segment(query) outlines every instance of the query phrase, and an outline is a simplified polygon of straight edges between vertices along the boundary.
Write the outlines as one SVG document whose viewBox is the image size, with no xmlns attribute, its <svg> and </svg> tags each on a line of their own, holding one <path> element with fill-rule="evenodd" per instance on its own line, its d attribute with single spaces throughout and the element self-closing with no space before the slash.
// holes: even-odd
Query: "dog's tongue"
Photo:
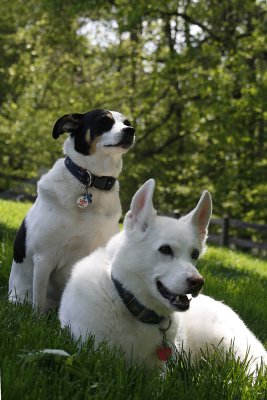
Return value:
<svg viewBox="0 0 267 400">
<path fill-rule="evenodd" d="M 186 295 L 179 295 L 177 296 L 172 296 L 171 300 L 170 300 L 172 305 L 176 308 L 180 310 L 187 310 L 189 307 L 190 301 Z"/>
</svg>

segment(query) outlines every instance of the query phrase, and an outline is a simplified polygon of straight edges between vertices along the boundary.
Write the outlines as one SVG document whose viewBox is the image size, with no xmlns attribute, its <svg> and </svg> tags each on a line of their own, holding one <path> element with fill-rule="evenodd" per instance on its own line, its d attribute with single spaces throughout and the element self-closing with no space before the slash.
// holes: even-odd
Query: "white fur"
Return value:
<svg viewBox="0 0 267 400">
<path fill-rule="evenodd" d="M 178 220 L 157 216 L 152 203 L 152 197 L 154 189 L 154 180 L 149 180 L 141 187 L 132 200 L 131 208 L 125 218 L 124 230 L 113 237 L 105 248 L 98 249 L 92 254 L 77 263 L 63 294 L 59 314 L 62 326 L 69 326 L 74 337 L 84 342 L 90 333 L 94 335 L 96 347 L 101 341 L 106 340 L 110 346 L 118 346 L 123 350 L 128 361 L 134 359 L 149 367 L 162 366 L 156 355 L 156 351 L 162 342 L 162 335 L 158 326 L 141 322 L 134 318 L 120 298 L 111 279 L 111 274 L 145 306 L 166 318 L 159 326 L 166 327 L 169 315 L 173 321 L 166 333 L 168 341 L 173 342 L 179 351 L 182 347 L 194 357 L 200 357 L 200 348 L 205 349 L 207 344 L 211 348 L 220 344 L 226 351 L 230 347 L 233 340 L 237 358 L 244 359 L 249 348 L 252 359 L 251 370 L 260 365 L 262 359 L 265 364 L 267 359 L 264 347 L 249 330 L 235 312 L 225 305 L 207 296 L 201 295 L 191 300 L 189 311 L 182 312 L 175 311 L 170 302 L 161 295 L 157 288 L 156 281 L 160 280 L 167 288 L 179 295 L 188 293 L 187 277 L 200 276 L 191 257 L 192 250 L 196 248 L 201 252 L 206 238 L 211 211 L 211 199 L 208 191 L 204 192 L 196 208 L 188 215 Z M 174 256 L 162 255 L 158 249 L 165 244 L 171 245 Z"/>
<path fill-rule="evenodd" d="M 118 221 L 121 215 L 121 208 L 119 196 L 119 185 L 118 180 L 110 191 L 105 191 L 90 187 L 89 191 L 93 197 L 92 203 L 86 208 L 82 209 L 77 206 L 77 199 L 85 190 L 77 179 L 69 172 L 64 164 L 64 159 L 59 159 L 50 171 L 42 177 L 38 183 L 38 197 L 26 217 L 26 257 L 21 264 L 13 261 L 9 282 L 9 297 L 11 301 L 23 301 L 27 298 L 37 308 L 41 311 L 57 306 L 73 265 L 76 261 L 86 256 L 100 246 L 104 246 L 112 236 L 119 231 Z M 107 144 L 116 144 L 120 139 L 122 127 L 125 127 L 122 121 L 124 117 L 116 112 L 112 112 L 115 122 L 111 131 L 103 134 L 98 140 L 94 154 L 84 155 L 74 150 L 74 138 L 69 136 L 64 145 L 64 153 L 69 156 L 79 166 L 98 176 L 111 176 L 117 178 L 122 168 L 122 156 L 127 150 L 120 147 L 103 147 Z"/>
</svg>

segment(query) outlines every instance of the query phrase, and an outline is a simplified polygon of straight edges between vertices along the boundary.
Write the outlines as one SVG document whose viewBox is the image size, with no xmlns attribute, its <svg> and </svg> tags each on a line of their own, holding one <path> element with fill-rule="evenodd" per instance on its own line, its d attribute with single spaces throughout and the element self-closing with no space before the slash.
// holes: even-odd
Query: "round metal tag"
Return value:
<svg viewBox="0 0 267 400">
<path fill-rule="evenodd" d="M 86 208 L 89 204 L 89 199 L 87 195 L 84 195 L 80 196 L 77 200 L 77 204 L 79 208 Z"/>
</svg>

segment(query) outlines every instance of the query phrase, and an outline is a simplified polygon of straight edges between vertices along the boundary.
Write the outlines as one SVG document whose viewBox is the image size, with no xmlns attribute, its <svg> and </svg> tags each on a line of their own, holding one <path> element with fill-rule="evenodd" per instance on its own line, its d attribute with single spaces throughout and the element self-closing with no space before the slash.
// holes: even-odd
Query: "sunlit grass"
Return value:
<svg viewBox="0 0 267 400">
<path fill-rule="evenodd" d="M 0 224 L 4 224 L 7 228 L 13 229 L 17 229 L 20 224 L 21 224 L 22 220 L 31 206 L 31 203 L 27 202 L 28 203 L 24 203 L 13 201 L 0 200 Z"/>
</svg>

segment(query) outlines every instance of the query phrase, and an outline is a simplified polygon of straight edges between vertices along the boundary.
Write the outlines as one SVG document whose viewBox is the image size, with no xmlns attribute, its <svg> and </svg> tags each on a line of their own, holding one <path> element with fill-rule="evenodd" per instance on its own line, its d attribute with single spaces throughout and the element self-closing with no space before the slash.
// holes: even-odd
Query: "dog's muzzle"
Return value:
<svg viewBox="0 0 267 400">
<path fill-rule="evenodd" d="M 125 149 L 129 149 L 134 143 L 135 139 L 135 129 L 132 127 L 126 127 L 128 128 L 123 128 L 121 135 L 121 137 L 118 143 L 111 145 L 112 144 L 104 146 L 106 147 L 120 147 Z"/>
<path fill-rule="evenodd" d="M 156 283 L 157 284 L 157 288 L 159 292 L 165 299 L 169 300 L 170 305 L 178 311 L 185 311 L 189 309 L 190 305 L 191 298 L 188 298 L 188 294 L 192 295 L 192 297 L 197 297 L 200 292 L 202 287 L 204 283 L 204 279 L 200 276 L 196 277 L 188 278 L 188 287 L 189 289 L 187 294 L 177 294 L 171 291 L 164 286 L 162 282 L 158 280 Z"/>
</svg>

